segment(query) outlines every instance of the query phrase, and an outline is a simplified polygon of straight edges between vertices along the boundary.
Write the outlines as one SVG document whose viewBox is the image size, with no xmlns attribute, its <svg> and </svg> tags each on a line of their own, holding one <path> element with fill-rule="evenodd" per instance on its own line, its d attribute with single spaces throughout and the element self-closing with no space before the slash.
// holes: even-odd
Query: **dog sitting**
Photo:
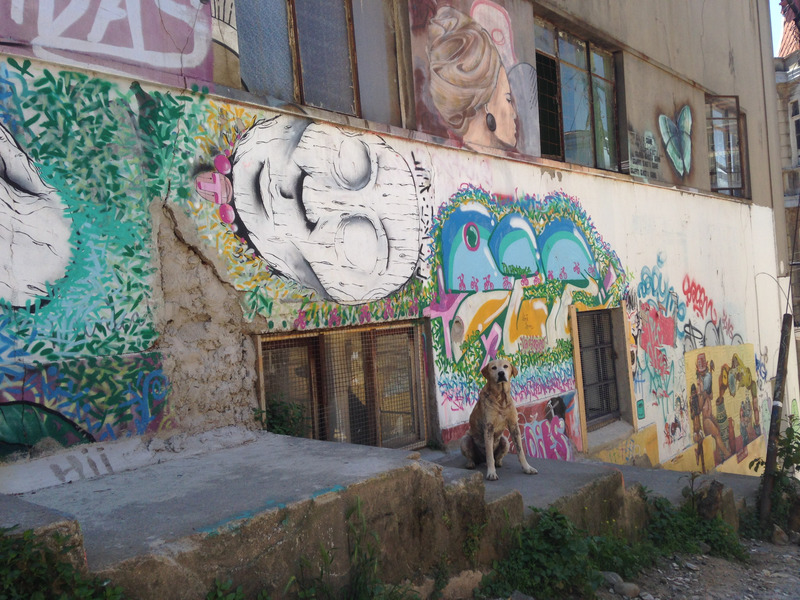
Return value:
<svg viewBox="0 0 800 600">
<path fill-rule="evenodd" d="M 467 468 L 472 469 L 478 464 L 486 462 L 487 466 L 486 479 L 493 481 L 498 479 L 495 467 L 501 467 L 503 458 L 509 450 L 509 442 L 502 432 L 507 428 L 511 433 L 518 452 L 518 456 L 523 472 L 527 474 L 536 474 L 537 470 L 528 464 L 525 456 L 518 424 L 518 417 L 515 404 L 510 392 L 510 379 L 518 374 L 516 367 L 507 360 L 491 360 L 480 372 L 487 381 L 484 387 L 480 390 L 478 401 L 470 416 L 468 433 L 461 438 L 461 452 L 467 459 Z M 487 453 L 486 448 L 492 448 L 492 452 Z"/>
</svg>

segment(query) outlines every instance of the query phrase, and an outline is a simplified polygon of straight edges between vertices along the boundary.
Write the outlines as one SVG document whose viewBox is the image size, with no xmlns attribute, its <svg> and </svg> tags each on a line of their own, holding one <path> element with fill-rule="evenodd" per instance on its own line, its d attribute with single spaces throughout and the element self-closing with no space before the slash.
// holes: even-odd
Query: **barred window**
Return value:
<svg viewBox="0 0 800 600">
<path fill-rule="evenodd" d="M 423 359 L 423 322 L 410 322 L 398 324 L 264 336 L 259 337 L 259 377 L 262 409 L 266 410 L 270 404 L 282 403 L 283 409 L 299 416 L 302 424 L 297 434 L 316 439 L 395 448 L 410 448 L 424 445 L 427 436 L 426 413 L 426 390 Z M 267 421 L 267 430 L 275 430 Z"/>
</svg>

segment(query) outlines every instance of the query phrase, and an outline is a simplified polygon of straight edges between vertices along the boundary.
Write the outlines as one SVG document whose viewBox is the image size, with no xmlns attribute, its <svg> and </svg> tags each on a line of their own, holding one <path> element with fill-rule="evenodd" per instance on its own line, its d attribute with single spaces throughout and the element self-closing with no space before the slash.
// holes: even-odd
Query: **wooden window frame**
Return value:
<svg viewBox="0 0 800 600">
<path fill-rule="evenodd" d="M 333 336 L 359 336 L 362 352 L 365 399 L 368 416 L 367 429 L 368 445 L 384 447 L 389 439 L 382 430 L 382 415 L 391 411 L 382 411 L 379 383 L 380 376 L 376 366 L 377 338 L 401 332 L 408 337 L 410 356 L 410 397 L 411 417 L 417 439 L 407 444 L 395 446 L 388 443 L 388 447 L 408 449 L 423 447 L 431 435 L 428 414 L 429 383 L 426 379 L 426 374 L 432 371 L 425 366 L 425 358 L 428 354 L 424 342 L 427 330 L 424 319 L 377 325 L 256 336 L 259 405 L 262 411 L 266 411 L 268 399 L 267 382 L 264 366 L 265 348 L 306 347 L 309 360 L 311 397 L 308 401 L 311 411 L 310 437 L 321 440 L 336 441 L 352 441 L 352 431 L 345 440 L 336 437 L 328 418 L 329 411 L 332 407 L 334 392 L 326 387 L 333 374 L 327 370 L 326 361 L 331 358 L 326 346 L 330 343 Z"/>
<path fill-rule="evenodd" d="M 584 166 L 615 172 L 620 172 L 621 167 L 618 99 L 617 86 L 618 75 L 612 72 L 614 77 L 610 80 L 593 73 L 591 60 L 593 51 L 611 55 L 612 61 L 612 69 L 617 69 L 617 61 L 613 60 L 614 52 L 573 34 L 566 29 L 561 28 L 542 18 L 536 17 L 535 22 L 537 26 L 543 25 L 553 31 L 555 43 L 552 51 L 536 48 L 536 55 L 555 61 L 555 65 L 557 93 L 559 137 L 560 151 L 558 155 L 541 153 L 543 157 L 565 162 L 566 147 L 565 142 L 562 87 L 561 78 L 561 62 L 571 67 L 587 74 L 589 83 L 588 90 L 589 118 L 592 148 L 593 164 Z M 614 120 L 613 129 L 615 154 L 614 158 L 615 164 L 613 169 L 608 169 L 599 165 L 596 143 L 596 127 L 594 83 L 595 78 L 611 84 L 613 92 L 613 103 L 612 116 Z M 585 44 L 586 68 L 580 67 L 568 61 L 561 59 L 558 41 L 560 32 L 568 35 Z"/>
</svg>

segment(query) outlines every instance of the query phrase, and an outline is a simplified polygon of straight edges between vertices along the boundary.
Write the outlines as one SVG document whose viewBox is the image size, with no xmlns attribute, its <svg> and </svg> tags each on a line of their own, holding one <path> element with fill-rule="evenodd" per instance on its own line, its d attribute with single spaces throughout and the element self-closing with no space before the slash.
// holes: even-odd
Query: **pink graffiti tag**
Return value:
<svg viewBox="0 0 800 600">
<path fill-rule="evenodd" d="M 565 433 L 565 423 L 562 418 L 555 416 L 550 420 L 536 421 L 522 425 L 522 438 L 526 453 L 530 457 L 573 461 L 574 457 L 571 444 Z"/>
</svg>

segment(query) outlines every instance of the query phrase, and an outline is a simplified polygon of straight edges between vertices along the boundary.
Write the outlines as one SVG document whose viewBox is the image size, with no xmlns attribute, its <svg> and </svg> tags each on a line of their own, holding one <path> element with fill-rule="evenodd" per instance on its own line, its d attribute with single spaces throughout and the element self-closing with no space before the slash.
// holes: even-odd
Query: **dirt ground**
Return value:
<svg viewBox="0 0 800 600">
<path fill-rule="evenodd" d="M 631 581 L 639 587 L 641 600 L 774 600 L 787 598 L 800 599 L 800 547 L 792 544 L 783 546 L 754 540 L 743 540 L 751 559 L 746 563 L 726 560 L 705 555 L 676 555 L 647 570 Z M 605 587 L 598 591 L 598 598 L 605 600 L 618 599 L 622 597 Z"/>
</svg>

